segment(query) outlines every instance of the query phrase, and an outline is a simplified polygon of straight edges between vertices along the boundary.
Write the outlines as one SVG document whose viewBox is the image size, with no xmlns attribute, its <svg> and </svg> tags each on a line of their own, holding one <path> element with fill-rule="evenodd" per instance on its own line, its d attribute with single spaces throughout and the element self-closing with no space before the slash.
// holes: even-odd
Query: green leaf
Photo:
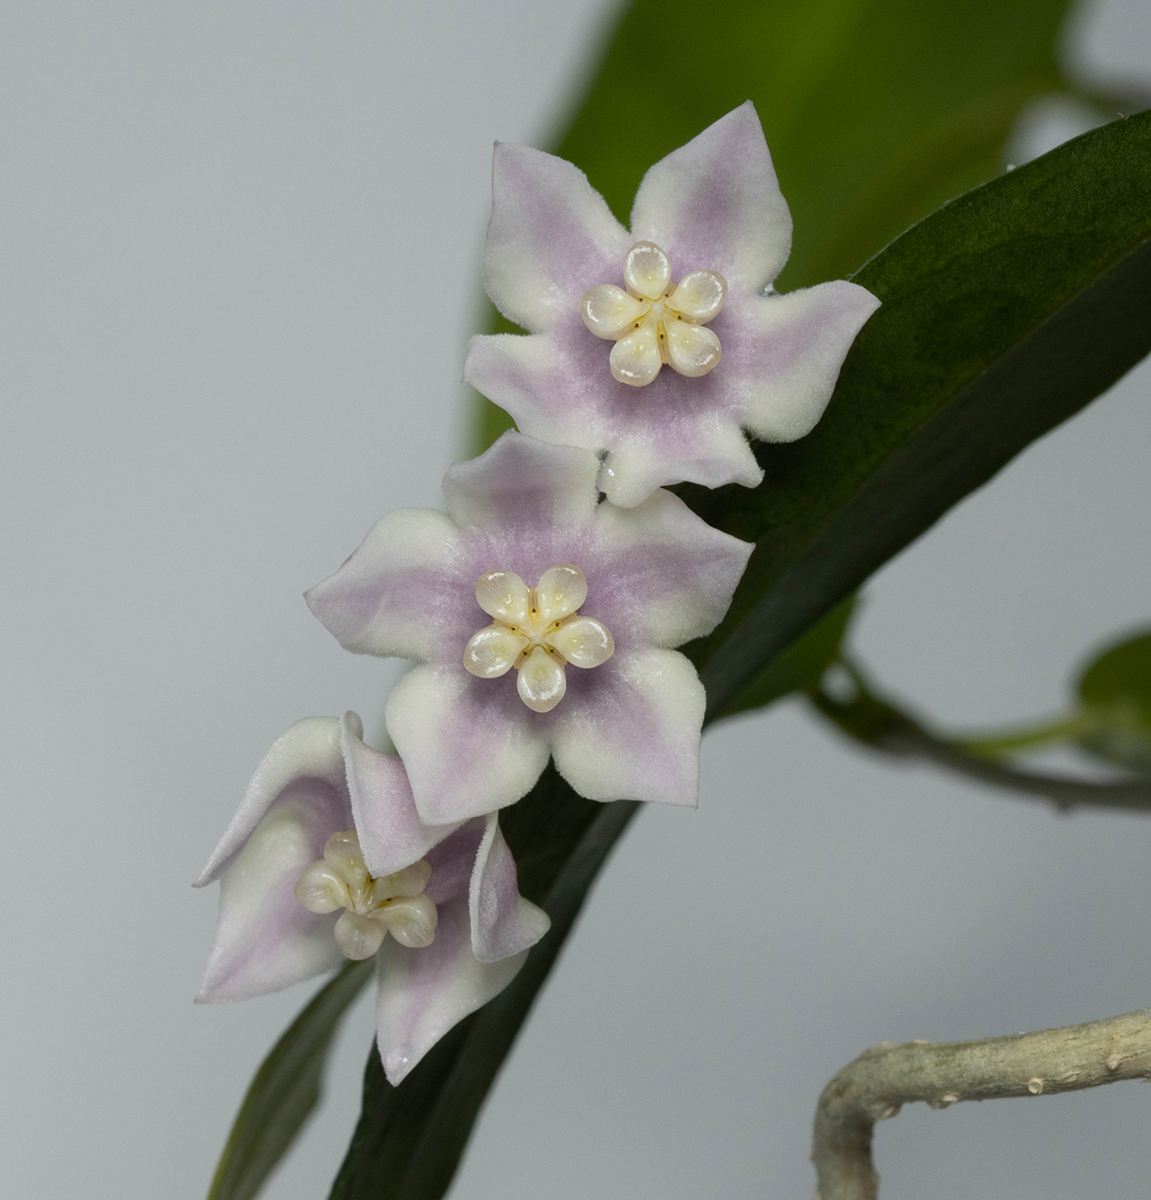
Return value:
<svg viewBox="0 0 1151 1200">
<path fill-rule="evenodd" d="M 375 960 L 348 963 L 321 989 L 280 1038 L 257 1071 L 237 1115 L 208 1193 L 208 1200 L 247 1200 L 255 1195 L 293 1141 L 320 1098 L 323 1071 L 331 1041 L 343 1015 L 371 975 Z"/>
<path fill-rule="evenodd" d="M 748 685 L 733 698 L 716 717 L 728 717 L 751 709 L 764 707 L 791 693 L 808 690 L 815 686 L 837 656 L 853 614 L 856 598 L 850 597 L 829 612 L 764 666 Z"/>
<path fill-rule="evenodd" d="M 758 544 L 728 616 L 714 635 L 690 648 L 708 689 L 713 714 L 779 652 L 963 497 L 988 480 L 1018 452 L 1091 401 L 1151 351 L 1151 112 L 1099 128 L 946 205 L 902 235 L 852 277 L 879 296 L 884 305 L 863 329 L 846 360 L 828 412 L 811 436 L 791 445 L 760 447 L 768 481 L 758 489 L 677 489 L 707 521 Z"/>
<path fill-rule="evenodd" d="M 1084 747 L 1113 762 L 1145 774 L 1151 774 L 1151 631 L 1111 646 L 1086 668 L 1078 683 L 1078 693 L 1094 726 L 1079 738 Z"/>
<path fill-rule="evenodd" d="M 638 0 L 627 9 L 572 123 L 552 148 L 582 168 L 624 223 L 645 169 L 749 98 L 755 102 L 796 227 L 792 255 L 779 284 L 782 291 L 844 276 L 916 220 L 1000 170 L 1003 145 L 1022 106 L 1037 96 L 1063 89 L 1054 50 L 1068 0 L 956 0 L 948 5 L 899 0 L 712 0 L 703 19 L 698 0 Z M 510 426 L 510 417 L 472 392 L 479 450 Z M 481 325 L 493 332 L 515 330 L 487 305 Z"/>
</svg>

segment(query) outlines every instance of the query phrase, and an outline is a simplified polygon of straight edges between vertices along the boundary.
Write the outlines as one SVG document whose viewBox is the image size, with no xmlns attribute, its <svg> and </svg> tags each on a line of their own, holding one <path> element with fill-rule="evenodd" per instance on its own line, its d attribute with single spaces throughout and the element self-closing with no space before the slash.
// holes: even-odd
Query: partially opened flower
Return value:
<svg viewBox="0 0 1151 1200">
<path fill-rule="evenodd" d="M 448 511 L 398 510 L 381 519 L 340 571 L 306 595 L 311 608 L 347 650 L 421 660 L 392 692 L 386 710 L 388 731 L 405 762 L 420 817 L 431 824 L 457 821 L 516 802 L 529 790 L 552 755 L 561 774 L 584 796 L 603 801 L 625 798 L 695 804 L 704 692 L 691 662 L 671 648 L 711 631 L 723 616 L 753 547 L 710 527 L 669 491 L 656 491 L 641 505 L 627 509 L 599 501 L 596 454 L 576 448 L 550 445 L 510 432 L 480 458 L 451 467 L 443 482 Z"/>
<path fill-rule="evenodd" d="M 296 723 L 275 742 L 259 766 L 242 804 L 195 886 L 222 880 L 218 924 L 198 1001 L 234 1001 L 271 992 L 333 968 L 346 960 L 376 957 L 378 981 L 378 1045 L 388 1079 L 397 1085 L 449 1028 L 502 990 L 518 972 L 530 947 L 548 930 L 548 916 L 518 894 L 515 865 L 493 814 L 434 829 L 420 824 L 401 761 L 365 746 L 358 717 L 350 713 L 344 718 L 311 718 Z"/>
<path fill-rule="evenodd" d="M 635 197 L 630 232 L 621 226 L 581 171 L 568 162 L 527 147 L 497 143 L 493 171 L 493 209 L 484 255 L 484 279 L 489 294 L 503 314 L 531 333 L 474 337 L 465 369 L 466 379 L 513 416 L 521 431 L 544 440 L 607 452 L 601 485 L 613 503 L 634 506 L 658 486 L 688 480 L 714 487 L 732 481 L 754 487 L 763 476 L 741 429 L 767 441 L 790 441 L 808 433 L 824 412 L 850 344 L 879 301 L 860 286 L 841 280 L 779 296 L 770 287 L 789 256 L 792 224 L 754 108 L 749 101 L 649 169 Z"/>
</svg>

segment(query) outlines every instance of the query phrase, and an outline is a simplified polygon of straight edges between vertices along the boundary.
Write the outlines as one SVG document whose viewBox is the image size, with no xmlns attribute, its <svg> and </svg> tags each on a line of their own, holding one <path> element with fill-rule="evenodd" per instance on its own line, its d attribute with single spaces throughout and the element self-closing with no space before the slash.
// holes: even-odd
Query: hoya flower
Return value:
<svg viewBox="0 0 1151 1200">
<path fill-rule="evenodd" d="M 512 415 L 521 431 L 539 439 L 607 452 L 601 485 L 614 504 L 634 506 L 658 486 L 688 480 L 713 487 L 733 481 L 755 487 L 763 476 L 742 430 L 768 441 L 791 441 L 808 433 L 823 414 L 849 346 L 879 301 L 859 285 L 839 280 L 780 296 L 770 288 L 789 255 L 792 225 L 755 110 L 749 101 L 649 169 L 634 199 L 630 232 L 622 227 L 582 172 L 566 161 L 527 147 L 497 143 L 493 171 L 493 210 L 483 257 L 487 291 L 503 314 L 531 333 L 474 337 L 465 369 L 466 379 Z"/>
<path fill-rule="evenodd" d="M 242 804 L 195 886 L 222 880 L 218 924 L 198 1002 L 223 1002 L 269 993 L 336 967 L 347 959 L 376 958 L 378 981 L 378 1042 L 388 1080 L 397 1085 L 446 1031 L 503 989 L 519 971 L 529 948 L 548 930 L 548 916 L 518 894 L 515 865 L 494 813 L 435 829 L 420 824 L 401 761 L 365 746 L 359 718 L 351 712 L 343 718 L 311 718 L 296 723 L 275 742 L 258 767 Z"/>
<path fill-rule="evenodd" d="M 431 825 L 461 820 L 514 803 L 531 788 L 550 758 L 577 792 L 595 800 L 638 799 L 693 805 L 697 799 L 699 742 L 705 697 L 692 663 L 672 648 L 712 630 L 725 613 L 752 546 L 708 526 L 674 495 L 661 489 L 633 509 L 598 502 L 598 456 L 585 449 L 545 444 L 511 431 L 480 458 L 450 467 L 443 484 L 448 511 L 398 510 L 380 519 L 345 565 L 305 597 L 313 611 L 347 650 L 420 661 L 392 692 L 386 710 L 387 729 L 406 765 L 420 818 Z"/>
</svg>

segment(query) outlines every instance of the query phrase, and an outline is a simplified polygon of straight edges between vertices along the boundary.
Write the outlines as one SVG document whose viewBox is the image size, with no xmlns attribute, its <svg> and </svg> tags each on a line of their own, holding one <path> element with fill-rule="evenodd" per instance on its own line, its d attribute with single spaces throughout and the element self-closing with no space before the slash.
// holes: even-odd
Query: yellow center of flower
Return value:
<svg viewBox="0 0 1151 1200">
<path fill-rule="evenodd" d="M 669 257 L 659 246 L 643 240 L 631 246 L 624 260 L 625 290 L 607 283 L 590 288 L 581 298 L 580 307 L 585 326 L 596 336 L 616 343 L 610 354 L 611 374 L 620 382 L 638 387 L 651 383 L 664 363 L 683 376 L 699 377 L 711 371 L 720 360 L 720 343 L 715 333 L 703 327 L 721 311 L 728 286 L 723 276 L 712 270 L 694 270 L 673 286 Z"/>
<path fill-rule="evenodd" d="M 566 665 L 589 669 L 604 663 L 615 650 L 611 632 L 599 621 L 577 612 L 587 598 L 588 584 L 581 570 L 571 565 L 557 565 L 546 570 L 532 589 L 514 572 L 499 570 L 481 574 L 476 586 L 476 598 L 482 610 L 493 618 L 493 623 L 476 633 L 465 646 L 462 664 L 477 678 L 498 678 L 514 667 L 518 673 L 517 688 L 522 701 L 536 712 L 548 712 L 560 702 L 566 690 Z"/>
<path fill-rule="evenodd" d="M 368 958 L 376 952 L 389 932 L 403 945 L 419 949 L 433 943 L 438 917 L 435 905 L 424 893 L 432 867 L 423 859 L 395 874 L 374 878 L 365 867 L 358 837 L 354 830 L 333 833 L 325 845 L 324 858 L 306 867 L 293 888 L 296 901 L 314 913 L 330 913 L 344 908 L 334 930 L 337 945 L 346 957 L 357 960 Z"/>
</svg>

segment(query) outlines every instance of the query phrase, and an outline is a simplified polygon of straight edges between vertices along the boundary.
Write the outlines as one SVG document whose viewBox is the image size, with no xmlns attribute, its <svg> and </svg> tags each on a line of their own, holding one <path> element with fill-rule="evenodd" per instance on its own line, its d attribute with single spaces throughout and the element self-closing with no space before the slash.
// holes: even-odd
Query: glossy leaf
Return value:
<svg viewBox="0 0 1151 1200">
<path fill-rule="evenodd" d="M 779 287 L 787 290 L 846 275 L 909 225 L 950 198 L 999 173 L 1004 142 L 1022 106 L 1039 95 L 1063 89 L 1054 51 L 1068 0 L 957 0 L 945 5 L 909 0 L 714 0 L 703 9 L 697 0 L 638 0 L 626 10 L 573 122 L 552 149 L 584 170 L 623 222 L 645 169 L 750 97 L 757 107 L 795 225 L 793 250 Z M 505 413 L 471 393 L 477 416 L 478 451 L 511 425 Z M 494 332 L 514 330 L 487 305 L 484 325 Z"/>
<path fill-rule="evenodd" d="M 339 1022 L 373 972 L 374 960 L 346 964 L 316 995 L 279 1039 L 256 1073 L 235 1120 L 208 1194 L 208 1200 L 250 1200 L 283 1156 L 319 1100 L 326 1057 Z"/>
<path fill-rule="evenodd" d="M 988 480 L 1017 453 L 1099 395 L 1151 349 L 1151 115 L 1147 112 L 1093 131 L 950 203 L 910 229 L 852 277 L 881 297 L 884 305 L 864 328 L 849 354 L 827 413 L 811 435 L 794 444 L 759 448 L 768 479 L 759 489 L 679 489 L 705 520 L 758 544 L 726 620 L 710 638 L 692 647 L 710 696 L 732 696 L 773 657 L 963 497 Z"/>
</svg>

